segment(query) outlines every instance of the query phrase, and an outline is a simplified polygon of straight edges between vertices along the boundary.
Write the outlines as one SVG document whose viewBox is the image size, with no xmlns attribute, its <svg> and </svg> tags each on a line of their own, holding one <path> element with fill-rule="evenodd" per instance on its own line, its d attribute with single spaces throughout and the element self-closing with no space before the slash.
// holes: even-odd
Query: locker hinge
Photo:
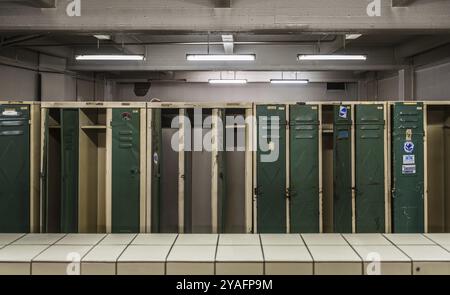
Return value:
<svg viewBox="0 0 450 295">
<path fill-rule="evenodd" d="M 255 199 L 259 194 L 260 192 L 258 188 L 256 188 L 258 187 L 254 188 L 254 193 Z"/>
</svg>

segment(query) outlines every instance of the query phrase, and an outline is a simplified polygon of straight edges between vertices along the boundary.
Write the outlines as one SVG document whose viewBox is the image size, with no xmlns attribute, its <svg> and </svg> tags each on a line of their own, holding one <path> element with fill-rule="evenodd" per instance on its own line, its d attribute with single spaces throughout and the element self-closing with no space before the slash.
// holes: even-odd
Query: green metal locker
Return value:
<svg viewBox="0 0 450 295">
<path fill-rule="evenodd" d="M 351 106 L 345 105 L 338 105 L 334 107 L 334 142 L 333 189 L 334 194 L 333 201 L 334 232 L 339 233 L 352 233 L 352 175 L 351 146 L 351 129 L 352 125 L 351 110 Z"/>
<path fill-rule="evenodd" d="M 78 109 L 61 109 L 61 138 L 62 142 L 61 147 L 61 186 L 61 231 L 65 233 L 76 233 L 78 230 L 78 186 L 79 142 L 79 113 Z"/>
<path fill-rule="evenodd" d="M 30 156 L 29 127 L 30 111 L 28 106 L 14 105 L 0 105 L 0 232 L 7 233 L 30 232 L 30 226 Z"/>
<path fill-rule="evenodd" d="M 318 129 L 319 125 L 318 110 L 318 105 L 292 105 L 290 108 L 290 233 L 317 233 L 320 231 L 319 198 L 319 134 Z"/>
<path fill-rule="evenodd" d="M 222 123 L 216 128 L 221 128 L 221 130 L 218 129 L 219 134 L 218 143 L 218 147 L 219 149 L 217 157 L 218 169 L 218 233 L 225 233 L 225 225 L 227 222 L 225 213 L 227 209 L 227 200 L 226 177 L 227 168 L 226 164 L 226 109 L 218 109 L 218 115 Z"/>
<path fill-rule="evenodd" d="M 393 107 L 392 120 L 392 178 L 393 176 L 392 191 L 393 223 L 393 232 L 398 233 L 424 233 L 424 136 L 423 113 L 423 103 L 395 103 Z"/>
<path fill-rule="evenodd" d="M 257 115 L 258 140 L 257 161 L 257 186 L 256 190 L 257 202 L 257 227 L 259 233 L 286 233 L 286 133 L 286 106 L 282 105 L 260 105 L 256 107 Z"/>
<path fill-rule="evenodd" d="M 162 159 L 162 128 L 161 113 L 161 109 L 152 109 L 152 121 L 151 125 L 152 135 L 151 141 L 152 145 L 152 183 L 151 188 L 152 190 L 151 195 L 152 197 L 151 202 L 151 206 L 152 232 L 156 233 L 160 233 L 160 214 L 161 174 L 160 159 Z"/>
<path fill-rule="evenodd" d="M 112 120 L 111 124 L 112 128 L 112 232 L 116 233 L 139 232 L 140 209 L 140 113 L 139 109 L 128 108 L 112 109 Z"/>
<path fill-rule="evenodd" d="M 381 233 L 385 231 L 385 188 L 384 179 L 385 175 L 384 154 L 384 105 L 357 105 L 355 108 L 355 167 L 356 195 L 355 199 L 356 213 L 356 232 L 361 233 Z"/>
</svg>

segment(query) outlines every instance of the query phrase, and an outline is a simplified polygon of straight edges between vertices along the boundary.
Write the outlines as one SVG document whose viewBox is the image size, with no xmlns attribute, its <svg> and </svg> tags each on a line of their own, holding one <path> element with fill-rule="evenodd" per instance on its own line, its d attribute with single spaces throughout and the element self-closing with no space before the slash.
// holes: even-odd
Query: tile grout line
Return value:
<svg viewBox="0 0 450 295">
<path fill-rule="evenodd" d="M 302 234 L 299 234 L 307 250 L 311 257 L 312 261 L 313 272 L 312 275 L 315 275 L 316 270 L 315 269 L 315 261 L 313 256 Z"/>
<path fill-rule="evenodd" d="M 385 234 L 382 234 L 387 240 L 393 244 L 396 249 L 397 249 L 407 257 L 410 259 L 411 263 L 411 275 L 415 274 L 414 273 L 414 261 L 412 257 L 411 257 L 404 251 L 393 241 L 388 238 Z"/>
<path fill-rule="evenodd" d="M 137 237 L 138 237 L 139 233 L 136 233 L 134 237 L 126 244 L 125 245 L 124 249 L 121 252 L 117 257 L 115 263 L 115 275 L 118 275 L 118 261 L 123 254 L 133 242 Z"/>
<path fill-rule="evenodd" d="M 258 234 L 258 238 L 259 240 L 262 253 L 263 263 L 263 275 L 266 275 L 266 262 L 265 258 L 264 249 L 261 236 L 262 235 Z"/>
<path fill-rule="evenodd" d="M 164 275 L 167 275 L 167 260 L 173 248 L 174 247 L 179 236 L 179 234 L 176 234 L 176 236 L 166 256 L 164 262 Z"/>
<path fill-rule="evenodd" d="M 217 265 L 216 267 L 217 257 L 218 248 L 219 246 L 220 235 L 219 233 L 217 238 L 216 245 L 214 260 L 214 275 L 217 275 Z"/>
<path fill-rule="evenodd" d="M 67 234 L 62 234 L 62 236 L 58 239 L 57 239 L 52 243 L 43 246 L 48 246 L 45 249 L 35 256 L 30 260 L 30 275 L 34 275 L 32 273 L 32 267 L 34 259 L 35 259 L 40 255 L 51 247 L 55 245 L 58 242 L 64 238 Z M 28 235 L 23 236 L 24 237 Z"/>
<path fill-rule="evenodd" d="M 364 266 L 365 266 L 365 262 L 361 255 L 356 250 L 350 242 L 346 239 L 344 234 L 340 234 L 341 236 L 347 243 L 351 248 L 357 255 L 361 260 L 361 266 L 362 274 L 360 275 L 365 275 Z"/>
<path fill-rule="evenodd" d="M 84 258 L 95 248 L 109 235 L 105 233 L 104 236 L 95 243 L 91 245 L 85 245 L 87 246 L 91 246 L 91 248 L 80 258 L 79 265 L 80 267 L 80 271 L 79 275 L 82 275 L 82 263 Z M 79 245 L 82 246 L 86 246 L 84 245 Z"/>
<path fill-rule="evenodd" d="M 438 246 L 444 250 L 448 252 L 450 252 L 449 250 L 448 250 L 439 243 L 428 237 L 427 235 L 423 234 L 421 235 L 423 236 L 427 239 L 431 241 L 437 246 Z"/>
</svg>

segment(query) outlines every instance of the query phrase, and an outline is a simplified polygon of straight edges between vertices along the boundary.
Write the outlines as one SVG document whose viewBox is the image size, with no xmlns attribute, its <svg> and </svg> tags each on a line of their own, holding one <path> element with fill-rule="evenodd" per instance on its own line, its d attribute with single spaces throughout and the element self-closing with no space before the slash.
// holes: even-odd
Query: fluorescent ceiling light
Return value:
<svg viewBox="0 0 450 295">
<path fill-rule="evenodd" d="M 99 40 L 111 40 L 111 35 L 95 35 L 93 36 Z"/>
<path fill-rule="evenodd" d="M 345 38 L 347 39 L 345 40 L 354 40 L 359 38 L 363 35 L 361 34 L 346 34 Z"/>
<path fill-rule="evenodd" d="M 247 82 L 247 80 L 245 79 L 210 79 L 209 82 L 211 84 L 246 84 Z"/>
<path fill-rule="evenodd" d="M 123 61 L 141 61 L 145 60 L 145 59 L 144 55 L 78 55 L 77 57 L 76 55 L 76 60 L 83 61 L 92 61 L 96 60 L 101 61 L 107 61 L 105 60 L 112 61 L 116 60 Z"/>
<path fill-rule="evenodd" d="M 368 58 L 367 57 L 366 55 L 298 55 L 298 60 L 302 61 L 305 60 L 319 60 L 317 61 L 324 60 L 331 61 L 335 60 L 339 61 L 343 60 L 348 61 L 364 61 Z"/>
<path fill-rule="evenodd" d="M 254 61 L 257 57 L 253 54 L 240 54 L 242 55 L 234 54 L 223 54 L 219 55 L 197 54 L 188 54 L 185 58 L 189 61 Z"/>
<path fill-rule="evenodd" d="M 289 79 L 272 79 L 269 81 L 273 84 L 308 84 L 309 82 L 309 80 L 305 79 L 295 79 L 297 80 Z"/>
</svg>

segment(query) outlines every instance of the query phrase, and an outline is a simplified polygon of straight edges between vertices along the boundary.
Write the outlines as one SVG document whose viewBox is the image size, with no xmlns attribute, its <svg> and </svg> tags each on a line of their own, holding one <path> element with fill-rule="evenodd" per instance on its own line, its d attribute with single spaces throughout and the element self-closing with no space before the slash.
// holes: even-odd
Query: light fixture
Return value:
<svg viewBox="0 0 450 295">
<path fill-rule="evenodd" d="M 77 55 L 75 59 L 79 61 L 141 61 L 145 60 L 145 59 L 144 55 Z"/>
<path fill-rule="evenodd" d="M 272 84 L 308 84 L 309 82 L 309 80 L 305 79 L 271 79 L 270 82 Z"/>
<path fill-rule="evenodd" d="M 320 61 L 324 60 L 329 61 L 363 61 L 367 60 L 367 56 L 365 55 L 298 55 L 298 60 L 301 61 L 306 61 L 304 60 L 311 61 Z"/>
<path fill-rule="evenodd" d="M 245 79 L 210 79 L 209 82 L 211 84 L 247 84 L 247 80 Z"/>
<path fill-rule="evenodd" d="M 354 40 L 359 38 L 363 35 L 361 34 L 346 34 L 345 37 L 346 40 Z"/>
<path fill-rule="evenodd" d="M 99 35 L 93 35 L 96 39 L 101 40 L 111 40 L 111 35 L 97 34 Z"/>
<path fill-rule="evenodd" d="M 253 61 L 256 59 L 256 55 L 252 54 L 218 54 L 220 55 L 214 54 L 187 54 L 185 58 L 189 61 Z"/>
</svg>

